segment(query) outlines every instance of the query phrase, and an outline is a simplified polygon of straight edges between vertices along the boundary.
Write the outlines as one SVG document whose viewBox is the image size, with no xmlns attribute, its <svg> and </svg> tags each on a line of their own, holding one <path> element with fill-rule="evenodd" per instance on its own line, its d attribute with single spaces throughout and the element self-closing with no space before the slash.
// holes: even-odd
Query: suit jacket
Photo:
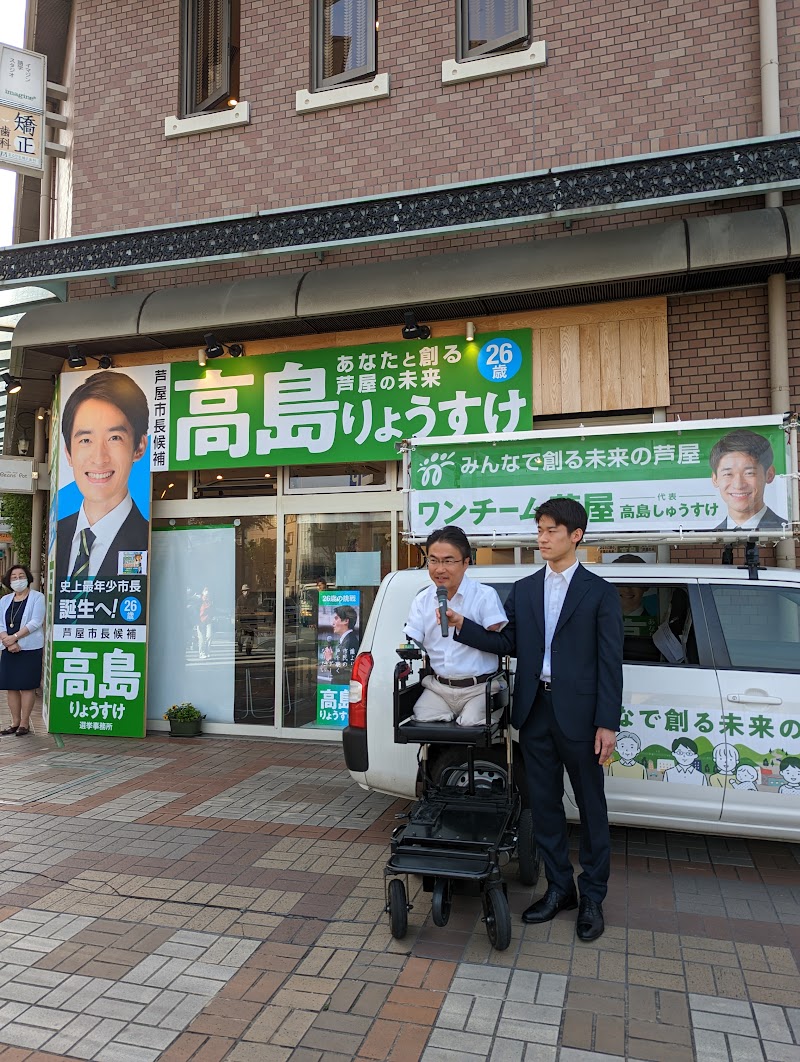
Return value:
<svg viewBox="0 0 800 1062">
<path fill-rule="evenodd" d="M 95 577 L 104 580 L 118 578 L 118 552 L 122 550 L 142 552 L 147 551 L 149 538 L 149 525 L 134 503 L 127 517 L 110 546 Z M 57 583 L 69 577 L 69 559 L 74 535 L 79 514 L 77 512 L 57 522 L 56 578 Z"/>
<path fill-rule="evenodd" d="M 769 529 L 779 529 L 783 527 L 786 521 L 768 507 L 754 530 Z M 727 530 L 727 523 L 728 517 L 726 517 L 718 526 L 713 529 L 716 531 L 722 531 Z"/>
<path fill-rule="evenodd" d="M 619 730 L 622 701 L 623 620 L 619 595 L 614 586 L 579 565 L 570 582 L 553 638 L 551 650 L 552 697 L 555 714 L 566 737 L 572 740 L 593 740 L 597 727 Z M 456 638 L 474 647 L 503 656 L 507 654 L 517 657 L 511 724 L 519 729 L 530 714 L 537 692 L 545 651 L 544 588 L 545 567 L 515 583 L 505 605 L 509 623 L 502 631 L 490 632 L 467 618 Z"/>
<path fill-rule="evenodd" d="M 359 649 L 360 641 L 359 637 L 356 631 L 350 629 L 335 649 L 335 658 L 350 664 L 357 654 Z"/>
</svg>

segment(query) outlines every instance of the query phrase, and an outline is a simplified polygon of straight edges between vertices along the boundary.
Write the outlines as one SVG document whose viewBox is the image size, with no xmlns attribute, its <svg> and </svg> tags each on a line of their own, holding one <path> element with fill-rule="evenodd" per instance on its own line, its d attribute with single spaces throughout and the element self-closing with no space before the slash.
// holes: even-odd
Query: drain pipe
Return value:
<svg viewBox="0 0 800 1062">
<path fill-rule="evenodd" d="M 786 299 L 786 274 L 773 274 L 768 279 L 768 306 L 771 412 L 782 414 L 789 412 L 791 407 Z M 762 134 L 766 136 L 779 134 L 781 130 L 780 108 L 778 37 L 776 0 L 759 0 L 759 22 Z M 778 567 L 796 568 L 796 555 L 794 539 L 788 539 L 777 544 L 775 553 Z M 782 192 L 768 192 L 765 198 L 767 207 L 780 207 L 783 203 Z"/>
</svg>

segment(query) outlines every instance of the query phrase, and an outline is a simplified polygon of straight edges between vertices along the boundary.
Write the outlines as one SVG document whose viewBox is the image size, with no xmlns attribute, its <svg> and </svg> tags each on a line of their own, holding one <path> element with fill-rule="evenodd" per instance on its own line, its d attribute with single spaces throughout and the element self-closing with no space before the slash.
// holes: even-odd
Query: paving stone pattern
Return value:
<svg viewBox="0 0 800 1062">
<path fill-rule="evenodd" d="M 464 1062 L 600 1062 L 624 1058 L 646 1062 L 800 1062 L 800 846 L 644 830 L 613 830 L 613 870 L 603 938 L 589 945 L 575 941 L 574 914 L 566 913 L 545 926 L 525 927 L 518 916 L 539 892 L 519 885 L 513 862 L 505 869 L 513 922 L 511 947 L 499 954 L 488 945 L 477 897 L 457 893 L 447 928 L 432 925 L 429 896 L 411 879 L 408 937 L 394 942 L 387 927 L 383 872 L 391 830 L 405 805 L 358 789 L 343 769 L 339 745 L 224 738 L 123 740 L 69 737 L 60 751 L 41 735 L 0 740 L 0 791 L 5 813 L 0 842 L 0 1062 L 96 1059 L 105 1062 Z"/>
</svg>

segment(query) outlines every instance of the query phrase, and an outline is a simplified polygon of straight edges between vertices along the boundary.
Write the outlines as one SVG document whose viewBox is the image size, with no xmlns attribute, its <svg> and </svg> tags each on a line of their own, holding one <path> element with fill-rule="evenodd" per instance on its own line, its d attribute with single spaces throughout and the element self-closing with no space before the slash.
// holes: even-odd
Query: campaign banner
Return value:
<svg viewBox="0 0 800 1062">
<path fill-rule="evenodd" d="M 150 528 L 151 468 L 158 433 L 158 395 L 167 391 L 167 368 L 148 366 L 119 370 L 67 373 L 60 378 L 59 417 L 55 421 L 53 466 L 55 470 L 50 545 L 55 560 L 48 567 L 53 583 L 51 622 L 49 628 L 49 731 L 56 733 L 83 733 L 138 737 L 145 734 L 147 649 L 147 581 Z"/>
<path fill-rule="evenodd" d="M 353 666 L 361 640 L 360 590 L 319 590 L 317 634 L 317 726 L 341 728 L 347 726 L 349 709 L 349 687 Z"/>
<path fill-rule="evenodd" d="M 664 706 L 627 703 L 622 708 L 621 722 L 615 750 L 605 766 L 608 777 L 649 782 L 723 788 L 788 796 L 800 796 L 800 719 L 756 710 L 718 711 L 678 710 Z"/>
<path fill-rule="evenodd" d="M 395 443 L 412 435 L 457 437 L 475 433 L 504 433 L 528 429 L 532 421 L 532 331 L 517 330 L 480 336 L 469 342 L 461 335 L 418 341 L 379 343 L 222 360 L 204 368 L 194 361 L 175 362 L 170 366 L 168 464 L 154 465 L 172 470 L 364 461 L 396 460 Z"/>
<path fill-rule="evenodd" d="M 787 437 L 781 416 L 652 424 L 600 429 L 579 429 L 519 433 L 507 439 L 413 439 L 410 457 L 410 532 L 423 538 L 435 527 L 454 524 L 470 535 L 536 536 L 535 509 L 546 499 L 557 496 L 574 498 L 584 505 L 589 515 L 588 533 L 655 531 L 662 532 L 743 530 L 780 531 L 790 520 L 790 484 Z"/>
</svg>

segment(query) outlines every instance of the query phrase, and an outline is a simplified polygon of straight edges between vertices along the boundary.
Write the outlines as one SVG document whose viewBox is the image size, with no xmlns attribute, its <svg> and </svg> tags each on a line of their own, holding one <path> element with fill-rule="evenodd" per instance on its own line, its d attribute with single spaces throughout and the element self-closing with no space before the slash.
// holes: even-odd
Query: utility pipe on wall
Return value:
<svg viewBox="0 0 800 1062">
<path fill-rule="evenodd" d="M 774 274 L 768 278 L 768 308 L 771 412 L 783 414 L 791 410 L 785 274 Z M 777 0 L 759 0 L 759 26 L 762 136 L 778 135 L 781 131 L 777 11 Z M 776 545 L 776 560 L 779 567 L 795 568 L 796 564 L 796 552 L 794 540 L 790 539 Z M 781 192 L 769 192 L 765 198 L 766 207 L 782 207 L 783 197 Z"/>
</svg>

